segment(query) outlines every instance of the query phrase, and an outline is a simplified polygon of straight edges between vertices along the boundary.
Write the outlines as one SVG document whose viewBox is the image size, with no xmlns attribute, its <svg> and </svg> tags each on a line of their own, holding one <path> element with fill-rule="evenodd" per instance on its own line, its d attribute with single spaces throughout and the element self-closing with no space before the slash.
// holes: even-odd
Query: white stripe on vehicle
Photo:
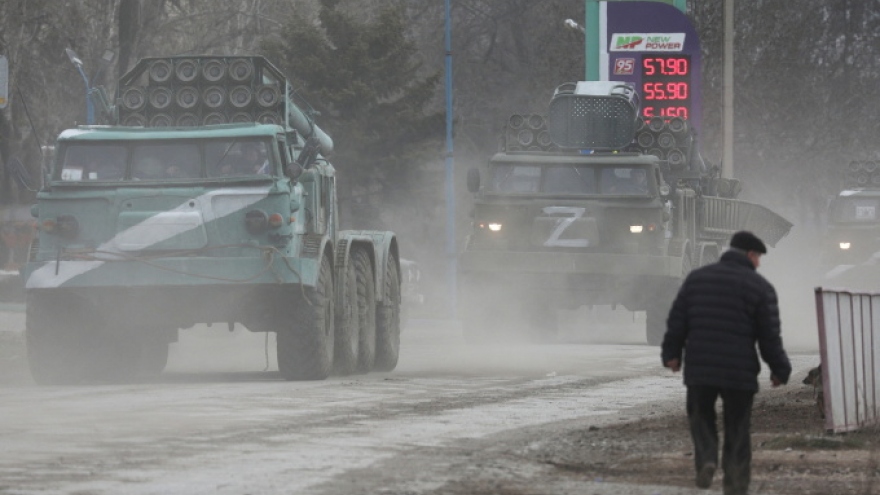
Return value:
<svg viewBox="0 0 880 495">
<path fill-rule="evenodd" d="M 193 199 L 187 199 L 177 207 L 147 219 L 142 222 L 116 234 L 113 238 L 99 246 L 96 251 L 103 252 L 108 259 L 113 259 L 113 253 L 123 253 L 118 247 L 138 242 L 145 246 L 157 244 L 185 232 L 248 207 L 268 196 L 268 188 L 228 188 L 213 190 Z M 26 282 L 26 288 L 52 288 L 59 287 L 73 278 L 98 268 L 106 262 L 101 260 L 69 261 L 57 262 L 53 261 L 45 262 L 42 266 L 31 273 Z M 162 218 L 168 214 L 183 213 L 192 210 L 191 202 L 195 202 L 198 208 L 202 213 L 199 224 L 170 224 Z M 216 211 L 211 200 L 217 196 L 232 196 L 237 200 L 220 202 Z M 157 230 L 157 226 L 168 227 Z"/>
</svg>

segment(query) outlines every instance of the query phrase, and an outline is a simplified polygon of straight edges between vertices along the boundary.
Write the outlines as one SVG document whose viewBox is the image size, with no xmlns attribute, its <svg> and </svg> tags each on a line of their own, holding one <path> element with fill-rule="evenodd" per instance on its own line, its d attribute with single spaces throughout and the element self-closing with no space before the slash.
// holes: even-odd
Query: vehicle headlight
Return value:
<svg viewBox="0 0 880 495">
<path fill-rule="evenodd" d="M 643 230 L 643 226 L 641 225 L 631 225 L 630 228 L 629 227 L 631 233 L 641 233 Z"/>
<path fill-rule="evenodd" d="M 850 249 L 851 245 L 851 243 L 849 242 L 840 242 L 839 244 L 839 248 L 842 250 L 846 250 Z"/>
<path fill-rule="evenodd" d="M 502 228 L 502 223 L 498 222 L 479 222 L 478 225 L 479 229 L 483 230 L 487 229 L 492 232 L 499 232 Z"/>
</svg>

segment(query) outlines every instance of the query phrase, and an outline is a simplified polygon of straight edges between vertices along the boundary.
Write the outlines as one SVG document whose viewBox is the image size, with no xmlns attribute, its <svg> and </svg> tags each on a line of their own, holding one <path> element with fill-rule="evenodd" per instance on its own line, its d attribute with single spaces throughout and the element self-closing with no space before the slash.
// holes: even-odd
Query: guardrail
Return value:
<svg viewBox="0 0 880 495">
<path fill-rule="evenodd" d="M 880 349 L 880 293 L 863 293 L 817 287 L 815 293 L 821 357 L 822 389 L 824 397 L 825 429 L 836 433 L 849 431 L 880 424 Z"/>
</svg>

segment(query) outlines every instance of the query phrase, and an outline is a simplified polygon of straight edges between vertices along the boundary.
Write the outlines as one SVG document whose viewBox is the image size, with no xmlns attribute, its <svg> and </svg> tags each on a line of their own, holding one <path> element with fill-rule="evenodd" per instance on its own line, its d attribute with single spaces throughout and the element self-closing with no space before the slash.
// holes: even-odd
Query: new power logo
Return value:
<svg viewBox="0 0 880 495">
<path fill-rule="evenodd" d="M 614 33 L 612 37 L 609 51 L 617 51 L 662 52 L 666 51 L 679 52 L 683 50 L 685 39 L 685 33 Z"/>
</svg>

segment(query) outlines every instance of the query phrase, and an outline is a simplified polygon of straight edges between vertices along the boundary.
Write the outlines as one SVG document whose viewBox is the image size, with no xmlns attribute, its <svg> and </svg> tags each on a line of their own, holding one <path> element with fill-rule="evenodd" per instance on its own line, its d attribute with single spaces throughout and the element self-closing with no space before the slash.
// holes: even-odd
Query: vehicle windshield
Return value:
<svg viewBox="0 0 880 495">
<path fill-rule="evenodd" d="M 848 198 L 838 198 L 833 202 L 831 219 L 834 221 L 841 222 L 864 222 L 869 223 L 878 221 L 878 207 L 880 207 L 880 198 L 872 197 L 850 197 Z"/>
<path fill-rule="evenodd" d="M 53 178 L 64 182 L 121 181 L 172 181 L 230 177 L 249 177 L 256 178 L 275 175 L 277 169 L 269 141 L 259 140 L 214 139 L 210 140 L 147 142 L 141 141 L 121 143 L 113 142 L 70 143 L 66 145 Z"/>
<path fill-rule="evenodd" d="M 493 164 L 490 169 L 489 190 L 500 193 L 583 195 L 647 195 L 651 190 L 651 176 L 647 168 L 630 166 L 601 166 L 578 164 L 533 165 L 525 164 Z"/>
</svg>

